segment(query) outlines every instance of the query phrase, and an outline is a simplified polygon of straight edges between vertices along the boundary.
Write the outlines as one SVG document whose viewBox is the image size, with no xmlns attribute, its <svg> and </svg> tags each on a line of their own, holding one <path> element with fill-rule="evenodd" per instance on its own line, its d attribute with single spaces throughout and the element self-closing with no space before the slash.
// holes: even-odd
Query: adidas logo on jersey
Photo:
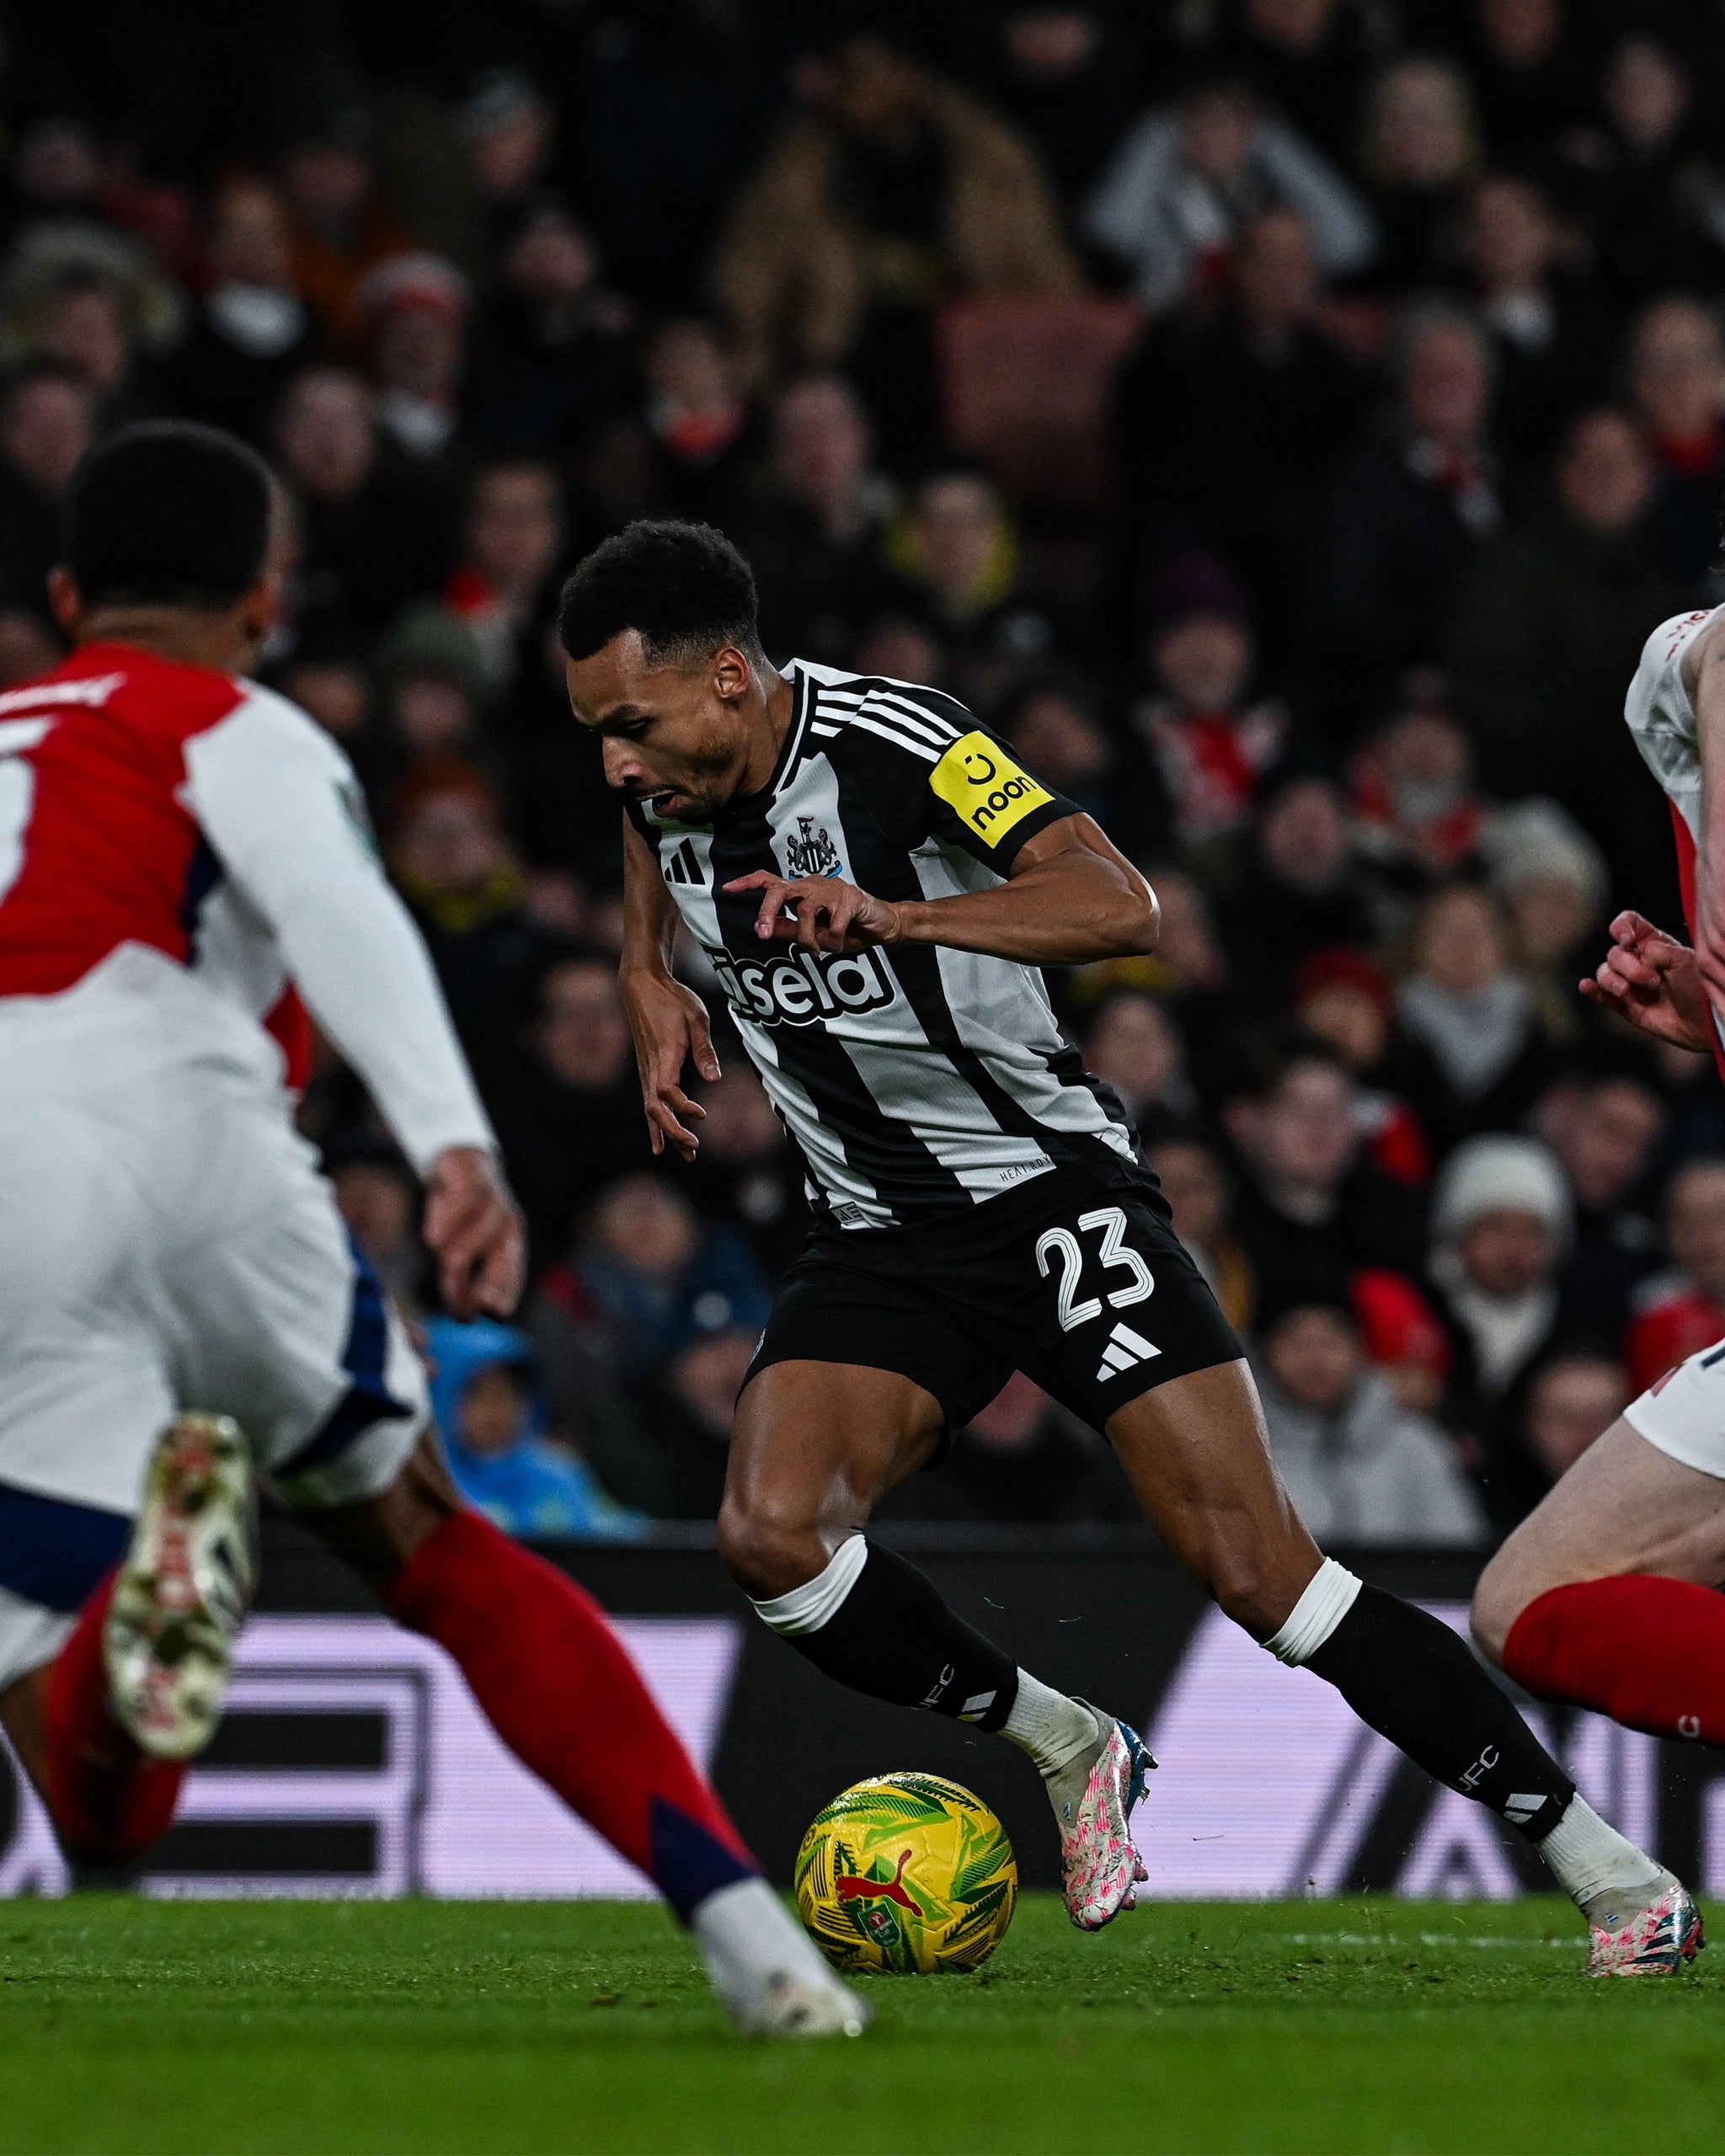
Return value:
<svg viewBox="0 0 1725 2156">
<path fill-rule="evenodd" d="M 666 883 L 703 887 L 707 880 L 692 841 L 685 838 L 662 862 L 662 873 Z"/>
<path fill-rule="evenodd" d="M 1103 1359 L 1096 1374 L 1096 1382 L 1103 1383 L 1161 1354 L 1162 1351 L 1122 1321 L 1116 1323 L 1103 1352 Z"/>
<path fill-rule="evenodd" d="M 884 1006 L 895 1000 L 897 986 L 879 954 L 872 950 L 842 955 L 818 954 L 800 949 L 757 958 L 736 958 L 720 947 L 702 946 L 734 1010 L 757 1024 L 806 1026 Z"/>
</svg>

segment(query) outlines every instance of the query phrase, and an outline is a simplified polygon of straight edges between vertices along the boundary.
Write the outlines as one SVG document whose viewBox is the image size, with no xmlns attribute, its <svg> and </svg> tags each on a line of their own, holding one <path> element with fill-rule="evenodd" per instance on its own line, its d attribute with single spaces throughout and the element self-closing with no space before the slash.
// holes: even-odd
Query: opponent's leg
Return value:
<svg viewBox="0 0 1725 2156">
<path fill-rule="evenodd" d="M 169 1826 L 188 1761 L 209 1742 L 225 1699 L 232 1647 L 246 1614 L 253 1577 L 253 1476 L 243 1438 L 225 1417 L 178 1416 L 153 1449 L 142 1507 L 121 1560 L 93 1589 L 56 1657 L 16 1683 L 0 1702 L 0 1716 L 46 1807 L 69 1859 L 91 1870 L 117 1866 L 142 1854 Z"/>
<path fill-rule="evenodd" d="M 170 1825 L 186 1769 L 184 1762 L 158 1759 L 144 1751 L 114 1715 L 101 1646 L 115 1577 L 111 1573 L 93 1593 L 56 1659 L 20 1677 L 0 1698 L 0 1721 L 47 1811 L 64 1852 L 72 1865 L 99 1874 L 125 1865 L 158 1840 Z"/>
<path fill-rule="evenodd" d="M 398 1622 L 436 1641 L 454 1659 L 497 1734 L 521 1760 L 656 1884 L 676 1913 L 693 1931 L 720 1996 L 740 2026 L 755 2034 L 858 2033 L 868 2018 L 772 1892 L 714 1794 L 667 1723 L 599 1606 L 569 1578 L 463 1507 L 429 1434 L 382 1496 L 305 1514 L 311 1525 L 377 1588 Z"/>
<path fill-rule="evenodd" d="M 1725 1745 L 1725 1598 L 1714 1590 L 1725 1577 L 1725 1481 L 1669 1455 L 1621 1419 L 1581 1457 L 1532 1514 L 1514 1530 L 1484 1571 L 1476 1592 L 1471 1620 L 1481 1646 L 1507 1673 L 1537 1696 L 1591 1708 L 1649 1733 Z"/>
<path fill-rule="evenodd" d="M 865 1540 L 862 1530 L 879 1499 L 932 1457 L 945 1420 L 938 1401 L 911 1379 L 880 1369 L 808 1361 L 772 1363 L 750 1380 L 739 1402 L 719 1529 L 720 1554 L 766 1623 L 826 1674 L 876 1699 L 927 1710 L 1003 1734 L 1030 1754 L 1042 1774 L 1060 1826 L 1068 1913 L 1082 1929 L 1097 1929 L 1132 1901 L 1135 1881 L 1143 1876 L 1126 1822 L 1151 1763 L 1135 1732 L 1102 1711 L 1041 1683 L 952 1610 L 925 1575 L 897 1553 Z"/>
<path fill-rule="evenodd" d="M 1538 1848 L 1588 1919 L 1593 1936 L 1592 1972 L 1666 1970 L 1692 1956 L 1701 1940 L 1693 1903 L 1674 1879 L 1593 1812 L 1509 1700 L 1453 1631 L 1430 1614 L 1368 1585 L 1321 1555 L 1295 1514 L 1274 1466 L 1255 1389 L 1243 1361 L 1195 1372 L 1141 1395 L 1112 1417 L 1107 1428 L 1147 1515 L 1170 1550 L 1203 1582 L 1226 1612 L 1285 1663 L 1310 1668 L 1335 1685 L 1359 1716 L 1448 1787 L 1487 1805 Z"/>
</svg>

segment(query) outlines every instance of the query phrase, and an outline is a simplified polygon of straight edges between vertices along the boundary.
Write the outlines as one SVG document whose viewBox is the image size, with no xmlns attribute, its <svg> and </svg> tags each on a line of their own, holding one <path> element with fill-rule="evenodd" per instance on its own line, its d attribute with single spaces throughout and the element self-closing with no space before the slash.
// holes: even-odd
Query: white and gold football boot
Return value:
<svg viewBox="0 0 1725 2156">
<path fill-rule="evenodd" d="M 147 1471 L 142 1508 L 115 1582 L 104 1627 L 104 1651 L 111 1701 L 119 1720 L 146 1752 L 163 1759 L 190 1759 L 206 1746 L 220 1717 L 227 1690 L 233 1649 L 248 1609 L 257 1571 L 256 1476 L 239 1427 L 227 1417 L 188 1412 L 178 1416 L 159 1438 Z"/>
<path fill-rule="evenodd" d="M 762 1878 L 737 1881 L 710 1894 L 693 1912 L 690 1927 L 716 1993 L 739 2033 L 747 2036 L 793 2040 L 861 2036 L 872 2019 L 869 2007 L 832 1972 L 804 1929 Z"/>
</svg>

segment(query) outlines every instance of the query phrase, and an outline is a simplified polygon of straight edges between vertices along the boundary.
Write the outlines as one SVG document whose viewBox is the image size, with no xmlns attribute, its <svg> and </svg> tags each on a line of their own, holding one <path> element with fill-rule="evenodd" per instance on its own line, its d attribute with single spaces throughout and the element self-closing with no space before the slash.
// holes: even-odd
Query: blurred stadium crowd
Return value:
<svg viewBox="0 0 1725 2156">
<path fill-rule="evenodd" d="M 729 1057 L 692 1171 L 650 1161 L 617 985 L 618 819 L 565 707 L 552 618 L 559 579 L 586 547 L 637 515 L 689 515 L 722 525 L 756 564 L 767 649 L 939 685 L 971 703 L 1151 872 L 1165 909 L 1161 953 L 1055 982 L 1069 1025 L 1135 1115 L 1183 1235 L 1256 1352 L 1281 1465 L 1316 1531 L 1335 1540 L 1481 1544 L 1504 1531 L 1642 1385 L 1725 1331 L 1725 1098 L 1710 1067 L 1605 1027 L 1573 992 L 1615 904 L 1678 926 L 1666 813 L 1620 721 L 1623 688 L 1655 623 L 1725 596 L 1715 563 L 1725 470 L 1725 8 L 1704 0 L 1184 0 L 1166 6 L 938 0 L 895 11 L 780 0 L 437 0 L 46 8 L 13 7 L 0 79 L 0 686 L 56 659 L 42 591 L 69 473 L 90 440 L 135 416 L 183 414 L 235 429 L 278 471 L 289 606 L 267 670 L 353 756 L 393 874 L 426 932 L 531 1227 L 535 1286 L 517 1326 L 452 1327 L 430 1310 L 412 1182 L 347 1073 L 327 1054 L 302 1109 L 354 1232 L 393 1292 L 430 1319 L 445 1431 L 473 1496 L 518 1532 L 622 1534 L 716 1508 L 732 1400 L 804 1212 L 799 1173 L 741 1055 Z M 1106 1447 L 1018 1380 L 886 1516 L 1038 1522 L 1134 1518 Z"/>
</svg>

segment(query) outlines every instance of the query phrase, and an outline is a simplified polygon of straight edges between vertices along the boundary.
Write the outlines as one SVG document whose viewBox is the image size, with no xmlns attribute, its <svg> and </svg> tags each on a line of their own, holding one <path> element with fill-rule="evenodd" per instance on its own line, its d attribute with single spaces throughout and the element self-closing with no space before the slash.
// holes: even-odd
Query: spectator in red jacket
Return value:
<svg viewBox="0 0 1725 2156">
<path fill-rule="evenodd" d="M 1423 1129 L 1405 1096 L 1411 1084 L 1417 1091 L 1426 1070 L 1421 1052 L 1397 1025 L 1393 989 L 1375 963 L 1359 950 L 1341 947 L 1315 953 L 1296 976 L 1292 994 L 1293 1012 L 1299 1023 L 1335 1050 L 1359 1081 L 1355 1112 L 1373 1164 L 1383 1173 L 1401 1182 L 1423 1186 L 1432 1175 L 1432 1151 Z"/>
<path fill-rule="evenodd" d="M 1150 579 L 1147 596 L 1151 626 L 1147 646 L 1154 691 L 1133 713 L 1134 728 L 1159 771 L 1172 808 L 1175 835 L 1183 846 L 1198 845 L 1240 829 L 1251 814 L 1259 782 L 1284 752 L 1289 715 L 1279 702 L 1255 698 L 1249 693 L 1255 659 L 1254 642 L 1242 592 L 1226 567 L 1206 556 L 1191 556 L 1167 565 Z"/>
</svg>

